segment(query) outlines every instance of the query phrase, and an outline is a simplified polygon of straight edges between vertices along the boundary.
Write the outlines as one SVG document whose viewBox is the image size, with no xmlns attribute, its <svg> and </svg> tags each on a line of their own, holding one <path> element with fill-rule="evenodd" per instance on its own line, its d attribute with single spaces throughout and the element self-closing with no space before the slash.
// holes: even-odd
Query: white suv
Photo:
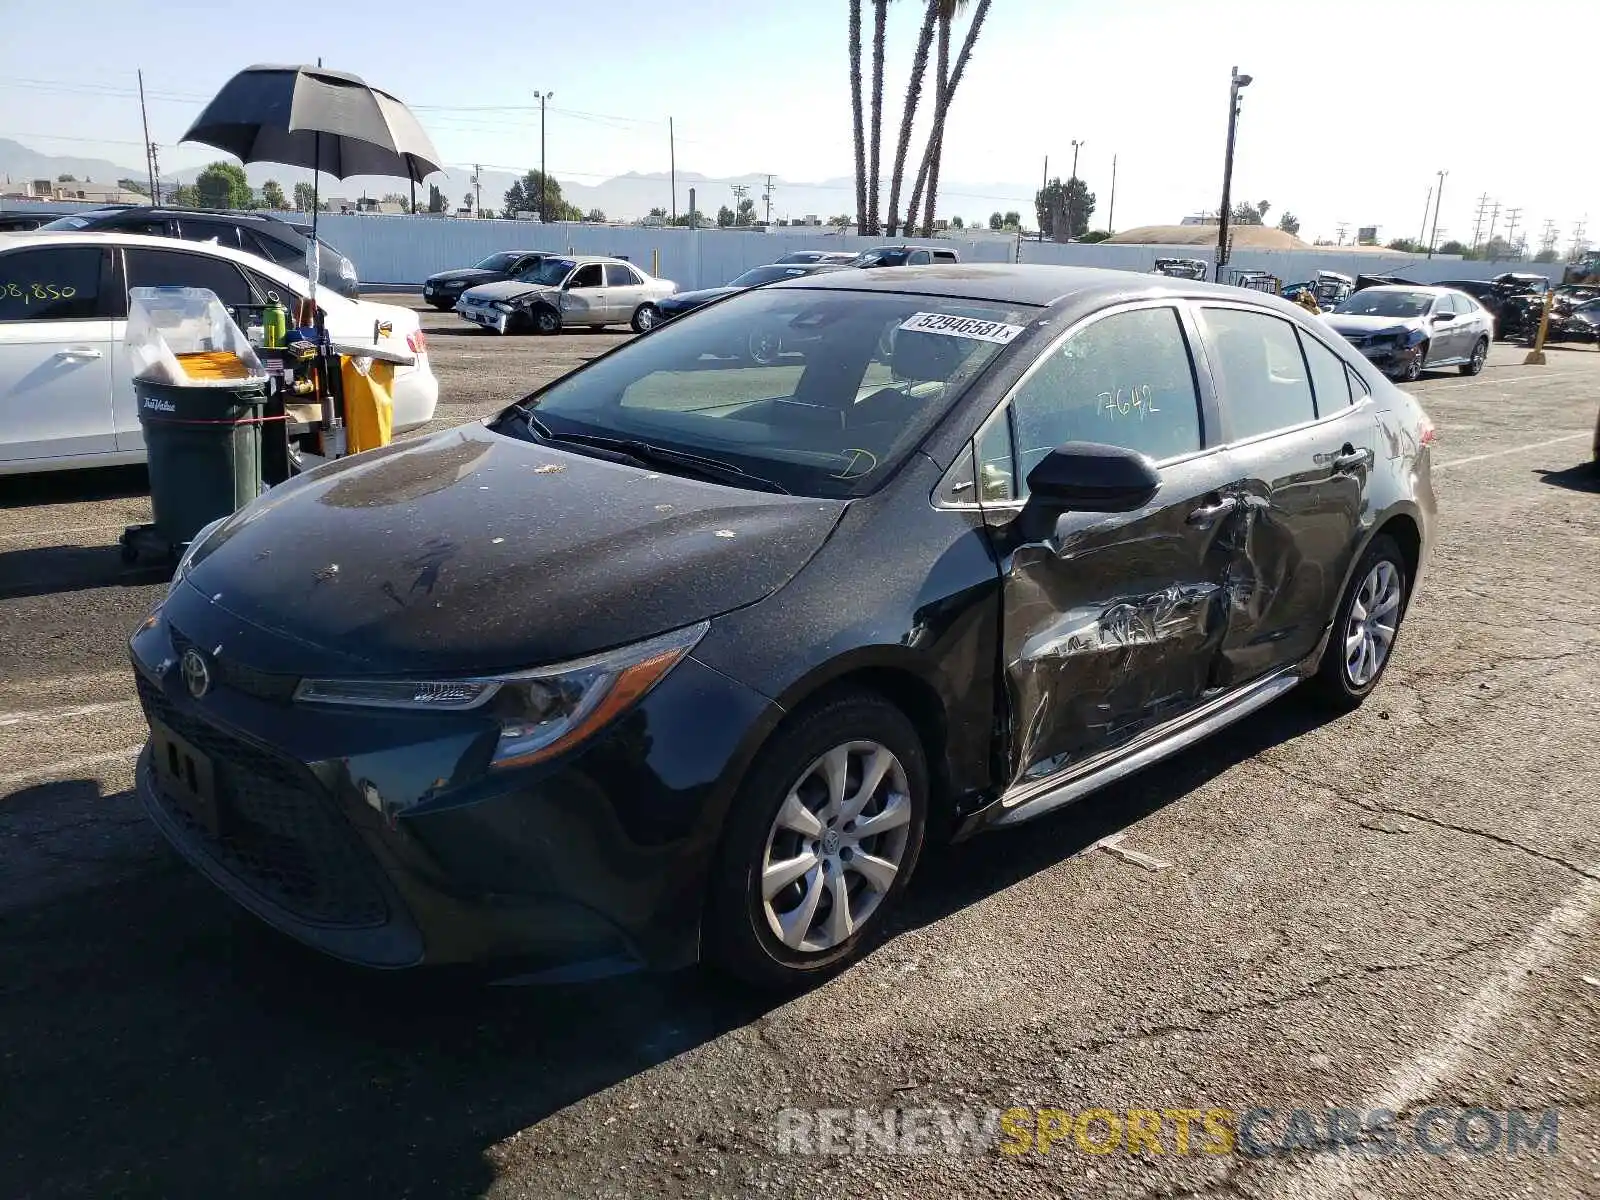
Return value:
<svg viewBox="0 0 1600 1200">
<path fill-rule="evenodd" d="M 307 279 L 263 258 L 215 245 L 120 233 L 37 233 L 0 234 L 0 475 L 143 462 L 146 454 L 124 345 L 128 287 L 178 285 L 210 288 L 226 305 L 263 303 L 270 290 L 291 312 L 310 289 Z M 376 326 L 391 326 L 378 342 L 416 355 L 415 366 L 397 368 L 393 388 L 395 431 L 416 428 L 432 419 L 439 392 L 417 316 L 409 309 L 350 299 L 319 288 L 317 299 L 334 340 L 371 343 Z"/>
</svg>

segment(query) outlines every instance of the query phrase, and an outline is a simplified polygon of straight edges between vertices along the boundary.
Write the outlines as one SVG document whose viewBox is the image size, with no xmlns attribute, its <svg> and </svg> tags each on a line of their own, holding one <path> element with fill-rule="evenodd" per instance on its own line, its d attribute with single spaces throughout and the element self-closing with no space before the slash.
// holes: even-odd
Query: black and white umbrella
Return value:
<svg viewBox="0 0 1600 1200">
<path fill-rule="evenodd" d="M 341 180 L 356 175 L 387 175 L 418 181 L 442 169 L 436 149 L 409 109 L 393 95 L 373 87 L 355 75 L 312 66 L 255 65 L 237 73 L 218 93 L 181 139 L 213 146 L 248 162 L 274 162 L 313 170 L 313 245 L 317 226 L 319 173 L 326 172 Z M 316 272 L 311 270 L 313 290 Z"/>
</svg>

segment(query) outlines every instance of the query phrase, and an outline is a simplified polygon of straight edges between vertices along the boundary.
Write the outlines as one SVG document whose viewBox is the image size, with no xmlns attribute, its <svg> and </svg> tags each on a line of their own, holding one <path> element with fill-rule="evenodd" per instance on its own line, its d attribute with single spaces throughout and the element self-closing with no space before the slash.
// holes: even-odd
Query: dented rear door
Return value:
<svg viewBox="0 0 1600 1200">
<path fill-rule="evenodd" d="M 976 439 L 981 501 L 1003 575 L 1002 668 L 1007 687 L 1006 737 L 1012 786 L 1057 774 L 1197 705 L 1208 688 L 1221 643 L 1227 581 L 1239 547 L 1235 531 L 1237 500 L 1228 487 L 1238 473 L 1215 443 L 1217 423 L 1208 381 L 1193 367 L 1191 318 L 1176 304 L 1142 304 L 1095 316 L 1045 352 Z M 1136 513 L 1065 513 L 1044 537 L 1026 541 L 1016 518 L 1025 497 L 1026 472 L 1052 448 L 1067 441 L 1095 441 L 1135 448 L 1157 462 L 1162 482 L 1154 501 Z"/>
</svg>

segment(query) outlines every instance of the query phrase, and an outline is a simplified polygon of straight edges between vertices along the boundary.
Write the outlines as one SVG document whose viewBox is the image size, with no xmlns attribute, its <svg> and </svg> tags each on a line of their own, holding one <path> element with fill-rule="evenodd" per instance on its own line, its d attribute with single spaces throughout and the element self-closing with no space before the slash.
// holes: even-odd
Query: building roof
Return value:
<svg viewBox="0 0 1600 1200">
<path fill-rule="evenodd" d="M 1127 244 L 1181 246 L 1216 246 L 1218 225 L 1205 225 L 1162 225 L 1139 227 L 1123 231 L 1106 240 L 1107 244 Z M 1230 238 L 1235 249 L 1295 250 L 1312 248 L 1293 234 L 1269 226 L 1230 224 Z"/>
</svg>

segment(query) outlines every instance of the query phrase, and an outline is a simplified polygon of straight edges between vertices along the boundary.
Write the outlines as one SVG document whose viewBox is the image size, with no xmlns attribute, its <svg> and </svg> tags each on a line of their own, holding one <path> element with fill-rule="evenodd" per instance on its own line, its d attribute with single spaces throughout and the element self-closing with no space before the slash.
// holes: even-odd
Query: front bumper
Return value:
<svg viewBox="0 0 1600 1200">
<path fill-rule="evenodd" d="M 502 334 L 506 332 L 510 319 L 510 314 L 496 309 L 458 302 L 454 311 L 462 318 L 481 327 Z"/>
<path fill-rule="evenodd" d="M 684 965 L 697 958 L 699 919 L 721 819 L 754 746 L 777 718 L 772 702 L 687 657 L 643 701 L 569 756 L 522 771 L 489 772 L 479 767 L 494 731 L 481 716 L 350 710 L 293 704 L 294 676 L 270 673 L 283 662 L 283 642 L 229 615 L 184 583 L 130 642 L 140 699 L 160 752 L 176 743 L 199 754 L 211 779 L 211 809 L 171 785 L 171 772 L 158 772 L 148 747 L 138 766 L 138 793 L 154 824 L 184 857 L 242 906 L 281 931 L 335 958 L 374 967 L 494 961 L 510 974 L 548 980 Z M 179 659 L 192 648 L 208 661 L 214 685 L 197 700 L 186 688 Z"/>
</svg>

